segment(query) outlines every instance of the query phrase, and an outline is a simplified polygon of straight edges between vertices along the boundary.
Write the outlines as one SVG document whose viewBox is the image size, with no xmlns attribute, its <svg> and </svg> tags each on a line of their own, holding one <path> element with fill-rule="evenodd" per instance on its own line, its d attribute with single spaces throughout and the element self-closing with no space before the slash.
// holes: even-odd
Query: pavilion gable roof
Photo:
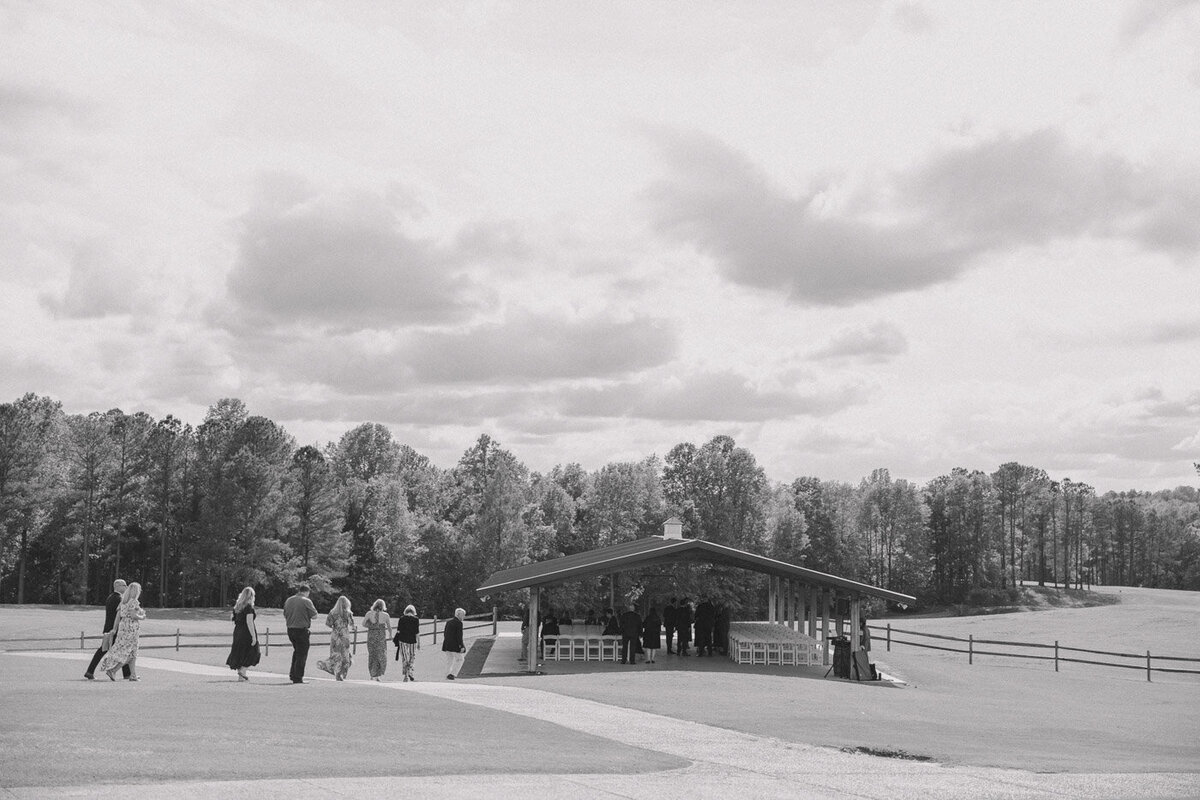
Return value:
<svg viewBox="0 0 1200 800">
<path fill-rule="evenodd" d="M 907 604 L 915 603 L 914 597 L 708 541 L 651 536 L 628 542 L 499 571 L 490 576 L 476 591 L 481 597 L 534 586 L 549 586 L 593 575 L 614 573 L 659 563 L 689 560 L 698 560 L 718 563 L 800 581 L 812 585 L 838 590 L 843 593 L 865 595 Z"/>
</svg>

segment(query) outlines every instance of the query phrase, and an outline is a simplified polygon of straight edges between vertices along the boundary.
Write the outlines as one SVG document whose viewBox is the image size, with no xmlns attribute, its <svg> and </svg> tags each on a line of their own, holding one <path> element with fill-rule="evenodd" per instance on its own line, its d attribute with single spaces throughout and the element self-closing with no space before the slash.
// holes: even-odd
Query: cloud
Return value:
<svg viewBox="0 0 1200 800">
<path fill-rule="evenodd" d="M 132 265 L 119 259 L 109 246 L 103 242 L 94 240 L 81 247 L 73 258 L 67 287 L 61 295 L 46 294 L 41 297 L 42 305 L 57 316 L 71 318 L 95 318 L 129 313 L 134 311 L 139 293 L 145 288 Z"/>
<path fill-rule="evenodd" d="M 922 227 L 909 224 L 881 225 L 824 213 L 818 191 L 791 198 L 773 187 L 759 168 L 725 145 L 703 135 L 663 134 L 670 177 L 648 189 L 658 230 L 695 246 L 715 259 L 720 272 L 735 283 L 787 292 L 793 301 L 806 304 L 847 305 L 874 297 L 919 288 L 950 279 L 964 268 L 966 253 L 941 245 Z"/>
<path fill-rule="evenodd" d="M 809 357 L 816 360 L 841 359 L 860 359 L 874 363 L 884 362 L 893 357 L 907 352 L 908 342 L 902 331 L 894 325 L 886 322 L 880 322 L 870 327 L 846 330 L 836 335 L 825 345 L 812 352 Z"/>
<path fill-rule="evenodd" d="M 803 416 L 825 416 L 862 401 L 862 392 L 855 388 L 824 390 L 773 389 L 757 387 L 743 376 L 731 371 L 702 371 L 675 377 L 647 378 L 600 387 L 584 387 L 564 392 L 561 407 L 564 414 L 589 417 L 636 418 L 664 421 L 761 421 Z"/>
<path fill-rule="evenodd" d="M 449 252 L 434 243 L 406 234 L 396 214 L 384 198 L 363 194 L 351 197 L 295 199 L 299 187 L 285 187 L 292 194 L 286 203 L 261 203 L 242 218 L 238 260 L 227 282 L 231 298 L 260 324 L 316 323 L 353 329 L 461 321 L 479 306 L 478 292 Z"/>
<path fill-rule="evenodd" d="M 674 328 L 660 320 L 641 318 L 620 322 L 600 319 L 574 320 L 546 316 L 526 315 L 507 322 L 479 326 L 465 331 L 421 333 L 405 350 L 405 362 L 410 365 L 418 379 L 435 382 L 486 382 L 609 377 L 660 365 L 673 359 L 679 347 Z"/>
<path fill-rule="evenodd" d="M 819 189 L 789 194 L 772 185 L 763 171 L 738 152 L 709 136 L 676 132 L 656 133 L 663 150 L 668 176 L 647 189 L 656 229 L 712 257 L 719 274 L 736 284 L 784 292 L 798 304 L 843 306 L 948 281 L 976 265 L 984 253 L 1083 236 L 1124 238 L 1150 251 L 1189 257 L 1200 250 L 1200 177 L 1188 170 L 1159 173 L 1112 155 L 1098 155 L 1070 146 L 1058 132 L 1045 130 L 1022 136 L 999 136 L 940 153 L 869 192 L 862 191 L 838 208 Z"/>
<path fill-rule="evenodd" d="M 939 155 L 897 181 L 900 197 L 943 231 L 943 235 L 961 243 L 963 253 L 1045 243 L 1053 239 L 1085 235 L 1127 238 L 1151 251 L 1200 251 L 1200 233 L 1193 221 L 1200 216 L 1200 189 L 1195 188 L 1194 176 L 1164 176 L 1113 155 L 1096 155 L 1070 146 L 1056 131 L 1042 130 L 1021 137 L 1002 136 Z"/>
</svg>

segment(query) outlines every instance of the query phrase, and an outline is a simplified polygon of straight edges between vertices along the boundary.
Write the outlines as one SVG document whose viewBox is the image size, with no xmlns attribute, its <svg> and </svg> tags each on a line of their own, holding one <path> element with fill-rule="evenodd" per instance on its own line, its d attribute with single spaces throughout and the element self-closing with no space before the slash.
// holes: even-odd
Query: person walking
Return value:
<svg viewBox="0 0 1200 800">
<path fill-rule="evenodd" d="M 415 681 L 413 670 L 415 659 L 415 651 L 420 648 L 419 637 L 420 622 L 415 607 L 411 604 L 405 607 L 403 614 L 398 621 L 394 640 L 398 649 L 398 655 L 402 661 L 403 682 Z"/>
<path fill-rule="evenodd" d="M 296 589 L 296 593 L 286 600 L 283 609 L 289 640 L 293 647 L 289 676 L 293 684 L 303 684 L 308 651 L 310 646 L 310 632 L 311 620 L 319 614 L 309 597 L 310 587 L 306 584 L 300 584 Z"/>
<path fill-rule="evenodd" d="M 248 681 L 247 669 L 260 663 L 260 654 L 256 627 L 255 590 L 248 586 L 241 591 L 233 609 L 232 618 L 234 625 L 233 641 L 230 653 L 226 662 L 229 667 L 237 671 L 239 681 Z"/>
<path fill-rule="evenodd" d="M 661 646 L 662 621 L 656 609 L 652 606 L 642 624 L 642 645 L 646 654 L 646 663 L 656 663 L 655 655 Z"/>
<path fill-rule="evenodd" d="M 455 608 L 454 617 L 446 621 L 444 628 L 442 649 L 446 656 L 447 672 L 446 679 L 454 681 L 463 664 L 466 650 L 463 635 L 463 620 L 465 616 L 465 610 L 461 608 Z"/>
<path fill-rule="evenodd" d="M 620 616 L 621 644 L 621 664 L 636 664 L 636 657 L 637 651 L 640 646 L 640 638 L 642 630 L 642 620 L 632 602 Z"/>
<path fill-rule="evenodd" d="M 669 654 L 673 653 L 672 645 L 676 626 L 677 614 L 676 604 L 677 598 L 671 596 L 665 606 L 662 615 L 662 619 L 665 635 L 666 652 Z"/>
<path fill-rule="evenodd" d="M 99 663 L 98 668 L 105 671 L 110 680 L 115 680 L 115 671 L 123 665 L 127 665 L 130 673 L 125 680 L 136 681 L 141 680 L 136 673 L 136 663 L 140 630 L 140 622 L 146 615 L 140 604 L 141 584 L 136 582 L 129 584 L 122 596 L 115 618 L 116 635 L 112 645 Z"/>
<path fill-rule="evenodd" d="M 106 600 L 105 609 L 105 619 L 102 642 L 95 652 L 84 674 L 86 680 L 94 680 L 94 674 L 97 666 L 107 651 L 111 648 L 116 635 L 117 610 L 121 602 L 123 594 L 127 588 L 127 582 L 121 579 L 116 579 L 113 583 L 113 591 Z M 130 677 L 130 667 L 126 663 L 122 668 L 125 679 Z"/>
<path fill-rule="evenodd" d="M 326 618 L 325 624 L 331 629 L 330 638 L 330 650 L 328 660 L 317 661 L 318 668 L 333 675 L 337 681 L 343 681 L 347 676 L 353 660 L 351 649 L 350 631 L 357 629 L 349 598 L 342 594 L 338 599 Z"/>
<path fill-rule="evenodd" d="M 377 599 L 373 604 L 370 611 L 364 617 L 363 623 L 367 630 L 368 668 L 371 680 L 380 681 L 387 669 L 387 643 L 391 635 L 391 624 L 384 599 Z"/>
</svg>

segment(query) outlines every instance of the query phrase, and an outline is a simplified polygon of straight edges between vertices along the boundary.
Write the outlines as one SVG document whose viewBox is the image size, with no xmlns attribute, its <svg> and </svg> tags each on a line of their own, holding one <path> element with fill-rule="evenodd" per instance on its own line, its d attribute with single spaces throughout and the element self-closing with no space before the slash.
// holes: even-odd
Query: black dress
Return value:
<svg viewBox="0 0 1200 800">
<path fill-rule="evenodd" d="M 234 631 L 232 648 L 226 663 L 232 669 L 251 667 L 258 665 L 260 660 L 260 650 L 258 645 L 252 641 L 249 625 L 249 617 L 256 616 L 253 606 L 248 605 L 240 611 L 233 612 Z"/>
<path fill-rule="evenodd" d="M 642 646 L 646 649 L 660 649 L 662 645 L 661 641 L 662 629 L 661 620 L 656 614 L 649 614 L 643 622 L 642 631 Z"/>
</svg>

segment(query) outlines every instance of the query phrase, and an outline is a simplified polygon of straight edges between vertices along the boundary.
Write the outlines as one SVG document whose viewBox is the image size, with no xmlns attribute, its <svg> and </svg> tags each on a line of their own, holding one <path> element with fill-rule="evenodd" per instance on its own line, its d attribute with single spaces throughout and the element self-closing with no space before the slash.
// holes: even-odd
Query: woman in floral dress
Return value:
<svg viewBox="0 0 1200 800">
<path fill-rule="evenodd" d="M 339 597 L 326 619 L 326 625 L 331 629 L 330 642 L 330 652 L 328 660 L 317 662 L 318 668 L 330 673 L 339 681 L 345 680 L 352 662 L 351 643 L 349 632 L 357 628 L 352 612 L 350 600 L 344 595 Z"/>
<path fill-rule="evenodd" d="M 258 665 L 260 658 L 255 620 L 257 615 L 254 607 L 255 593 L 253 587 L 245 587 L 241 592 L 235 604 L 232 616 L 234 626 L 233 643 L 226 664 L 237 671 L 239 681 L 248 681 L 247 668 Z"/>
<path fill-rule="evenodd" d="M 391 624 L 384 600 L 378 598 L 373 604 L 370 611 L 364 616 L 364 624 L 368 632 L 367 648 L 368 652 L 368 667 L 371 680 L 380 681 L 387 669 L 387 644 L 391 634 Z"/>
<path fill-rule="evenodd" d="M 136 681 L 140 680 L 136 672 L 136 662 L 140 629 L 140 621 L 145 618 L 145 613 L 140 604 L 141 584 L 136 582 L 129 584 L 117 609 L 116 618 L 117 633 L 114 642 L 97 667 L 106 672 L 110 680 L 115 680 L 115 672 L 127 663 L 130 668 L 130 674 L 127 680 Z"/>
</svg>

